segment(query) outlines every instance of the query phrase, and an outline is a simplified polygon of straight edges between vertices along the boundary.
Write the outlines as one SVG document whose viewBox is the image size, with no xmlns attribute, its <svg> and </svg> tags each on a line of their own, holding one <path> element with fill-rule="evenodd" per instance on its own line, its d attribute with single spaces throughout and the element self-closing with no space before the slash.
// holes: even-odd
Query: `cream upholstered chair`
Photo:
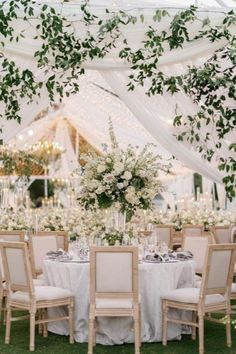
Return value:
<svg viewBox="0 0 236 354">
<path fill-rule="evenodd" d="M 41 274 L 42 274 L 43 270 L 43 261 L 45 260 L 46 254 L 47 252 L 52 251 L 57 251 L 58 249 L 57 239 L 55 235 L 48 236 L 46 235 L 40 235 L 30 234 L 29 237 L 29 244 L 30 258 L 32 269 L 34 279 L 35 278 Z"/>
<path fill-rule="evenodd" d="M 213 228 L 213 232 L 215 237 L 216 243 L 220 244 L 224 243 L 228 243 L 232 241 L 230 240 L 231 232 L 231 228 L 228 224 L 228 226 L 214 226 Z"/>
<path fill-rule="evenodd" d="M 199 353 L 204 354 L 204 316 L 208 313 L 221 311 L 225 311 L 227 316 L 226 326 L 227 346 L 231 347 L 232 343 L 231 338 L 230 309 L 230 294 L 233 276 L 234 265 L 236 257 L 236 245 L 230 244 L 221 244 L 219 245 L 209 245 L 207 253 L 201 286 L 201 288 L 183 288 L 174 290 L 167 292 L 162 296 L 163 306 L 163 345 L 167 345 L 167 328 L 168 322 L 181 323 L 191 325 L 193 329 L 192 338 L 196 339 L 196 326 L 199 330 Z M 188 310 L 193 311 L 193 317 L 192 321 L 184 321 L 168 317 L 168 312 L 169 308 Z"/>
<path fill-rule="evenodd" d="M 57 245 L 58 249 L 60 248 L 67 252 L 68 251 L 69 239 L 68 232 L 66 231 L 40 231 L 35 234 L 37 236 L 55 236 L 57 241 Z"/>
<path fill-rule="evenodd" d="M 236 243 L 236 225 L 231 225 L 230 232 L 230 242 L 232 243 Z"/>
<path fill-rule="evenodd" d="M 202 274 L 204 267 L 207 250 L 208 245 L 213 243 L 213 239 L 212 239 L 211 235 L 200 235 L 194 236 L 186 235 L 186 233 L 183 237 L 183 242 L 182 249 L 185 251 L 189 251 L 193 254 L 196 267 L 195 272 L 199 274 Z"/>
<path fill-rule="evenodd" d="M 7 292 L 6 291 L 6 285 L 4 281 L 5 276 L 4 275 L 4 271 L 2 262 L 1 253 L 0 254 L 0 321 L 1 319 L 2 312 L 3 310 L 5 315 L 5 305 Z M 24 240 L 24 231 L 20 230 L 9 231 L 3 230 L 1 231 L 0 232 L 0 242 L 3 241 L 19 241 L 23 242 Z"/>
<path fill-rule="evenodd" d="M 3 242 L 0 244 L 3 261 L 5 271 L 8 297 L 7 304 L 7 315 L 6 324 L 5 343 L 9 345 L 10 339 L 10 333 L 12 317 L 11 313 L 14 308 L 28 310 L 30 315 L 30 343 L 29 347 L 30 351 L 34 351 L 35 347 L 35 324 L 43 324 L 43 333 L 46 338 L 47 334 L 47 323 L 50 322 L 62 320 L 69 320 L 70 343 L 74 343 L 73 330 L 73 317 L 74 297 L 72 293 L 68 290 L 60 288 L 48 286 L 34 286 L 28 252 L 27 246 L 25 243 L 17 242 Z M 69 315 L 67 316 L 52 318 L 47 318 L 46 311 L 45 309 L 59 306 L 68 306 Z M 43 311 L 43 316 L 38 320 L 35 319 L 37 309 Z M 25 315 L 14 319 L 24 319 Z"/>
<path fill-rule="evenodd" d="M 157 226 L 156 224 L 154 229 L 159 242 L 164 242 L 169 246 L 167 247 L 171 247 L 172 236 L 173 230 L 173 226 L 171 225 L 158 224 Z"/>
<path fill-rule="evenodd" d="M 140 354 L 140 310 L 138 286 L 138 247 L 119 247 L 114 246 L 104 247 L 90 247 L 90 299 L 89 322 L 89 331 L 88 354 L 93 354 L 93 344 L 96 342 L 95 337 L 95 319 L 100 316 L 119 317 L 134 317 L 135 354 Z"/>
<path fill-rule="evenodd" d="M 185 224 L 184 226 L 183 224 L 182 230 L 183 236 L 200 236 L 202 235 L 204 230 L 203 225 L 197 225 Z"/>
<path fill-rule="evenodd" d="M 6 242 L 10 241 L 23 242 L 24 240 L 24 236 L 25 232 L 21 230 L 7 231 L 3 231 L 5 230 L 1 231 L 0 232 L 0 240 L 2 241 L 6 241 Z"/>
</svg>

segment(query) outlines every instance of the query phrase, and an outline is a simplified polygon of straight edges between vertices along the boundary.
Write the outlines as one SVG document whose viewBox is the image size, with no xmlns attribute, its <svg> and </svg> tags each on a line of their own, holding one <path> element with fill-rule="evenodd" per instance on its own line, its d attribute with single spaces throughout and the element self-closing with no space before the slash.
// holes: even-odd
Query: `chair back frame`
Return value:
<svg viewBox="0 0 236 354">
<path fill-rule="evenodd" d="M 158 235 L 158 229 L 169 229 L 169 240 L 168 244 L 169 248 L 171 246 L 171 242 L 172 242 L 174 232 L 173 225 L 165 224 L 157 224 L 155 225 L 155 229 L 157 232 L 157 237 Z"/>
<path fill-rule="evenodd" d="M 201 232 L 199 233 L 201 234 L 197 235 L 196 236 L 199 236 L 203 234 L 204 232 L 204 226 L 199 224 L 200 225 L 194 224 L 196 225 L 192 224 L 185 224 L 182 226 L 182 230 L 183 236 L 186 235 L 185 230 L 187 231 L 188 230 L 193 229 L 198 230 Z M 189 236 L 195 236 L 195 235 L 195 234 L 191 235 L 187 234 Z"/>
<path fill-rule="evenodd" d="M 0 239 L 4 236 L 6 236 L 6 239 L 3 240 L 7 242 L 9 241 L 12 242 L 24 242 L 25 231 L 19 230 L 7 231 L 9 230 L 3 231 L 5 230 L 1 230 L 0 233 Z M 19 240 L 7 240 L 8 236 L 10 237 L 11 236 L 19 236 Z"/>
<path fill-rule="evenodd" d="M 201 286 L 200 291 L 200 302 L 201 302 L 205 303 L 205 296 L 207 295 L 216 294 L 220 294 L 225 296 L 226 302 L 228 298 L 229 299 L 234 272 L 234 267 L 236 259 L 236 243 L 235 245 L 231 244 L 216 244 L 212 245 L 208 245 L 207 255 L 206 257 L 204 270 L 202 278 Z M 226 285 L 224 287 L 220 287 L 208 288 L 208 283 L 211 266 L 212 259 L 215 252 L 225 252 L 223 251 L 227 251 L 231 252 L 230 257 L 227 277 L 226 281 Z"/>
<path fill-rule="evenodd" d="M 202 234 L 198 236 L 194 235 L 192 236 L 185 234 L 184 233 L 183 238 L 182 249 L 187 251 L 187 250 L 192 252 L 193 254 L 192 250 L 186 248 L 185 250 L 186 244 L 187 242 L 185 241 L 189 238 L 197 239 L 199 238 L 203 239 L 207 239 L 208 243 L 208 245 L 211 244 L 213 244 L 213 240 L 214 241 L 211 234 Z M 205 263 L 205 259 L 204 259 L 202 265 L 202 269 L 198 268 L 198 266 L 196 263 L 196 273 L 197 273 L 201 274 L 203 271 Z M 207 252 L 207 250 L 206 250 L 204 258 L 206 258 Z"/>
<path fill-rule="evenodd" d="M 18 291 L 28 292 L 31 299 L 34 297 L 35 290 L 34 292 L 34 287 L 31 268 L 27 246 L 25 242 L 1 242 L 0 244 L 3 263 L 7 287 L 7 291 L 8 293 Z M 25 285 L 12 283 L 11 278 L 7 254 L 7 249 L 17 249 L 22 251 L 23 261 L 27 284 Z"/>
<path fill-rule="evenodd" d="M 116 298 L 121 299 L 132 299 L 135 307 L 135 303 L 138 305 L 139 298 L 138 294 L 139 290 L 138 283 L 138 248 L 130 246 L 91 246 L 90 249 L 90 305 L 96 307 L 96 299 L 112 299 Z M 96 292 L 96 256 L 98 252 L 104 253 L 108 252 L 115 253 L 132 253 L 132 292 Z"/>
<path fill-rule="evenodd" d="M 217 233 L 218 229 L 220 231 L 225 231 L 228 235 L 227 234 L 228 238 L 228 241 L 226 242 L 230 242 L 231 231 L 231 227 L 230 225 L 220 226 L 215 225 L 212 229 L 217 245 L 218 244 L 226 243 L 225 239 L 224 242 L 220 242 L 219 237 L 223 236 L 222 235 L 218 235 Z"/>
<path fill-rule="evenodd" d="M 63 237 L 63 247 L 64 251 L 68 252 L 68 248 L 69 244 L 68 239 L 68 232 L 66 231 L 40 231 L 33 234 L 31 235 L 40 236 L 54 236 Z M 58 242 L 58 238 L 57 240 L 58 248 L 60 248 Z"/>
<path fill-rule="evenodd" d="M 58 235 L 54 234 L 38 234 L 30 233 L 29 236 L 28 246 L 29 246 L 30 259 L 33 275 L 34 279 L 35 277 L 36 279 L 37 275 L 42 274 L 43 270 L 42 268 L 38 268 L 36 265 L 36 259 L 35 261 L 36 253 L 34 247 L 34 243 L 33 241 L 34 237 L 42 237 L 42 241 L 43 239 L 43 237 L 55 237 Z M 57 243 L 57 238 L 56 241 Z M 50 251 L 52 250 L 47 250 Z M 58 247 L 57 248 L 58 250 Z"/>
</svg>

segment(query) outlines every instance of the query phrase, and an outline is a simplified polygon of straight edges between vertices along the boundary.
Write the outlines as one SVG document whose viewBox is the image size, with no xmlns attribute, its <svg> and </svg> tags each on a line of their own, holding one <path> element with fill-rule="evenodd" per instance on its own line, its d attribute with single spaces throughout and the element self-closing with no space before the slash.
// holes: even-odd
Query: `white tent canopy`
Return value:
<svg viewBox="0 0 236 354">
<path fill-rule="evenodd" d="M 172 124 L 177 105 L 179 113 L 192 114 L 199 108 L 183 93 L 172 96 L 166 92 L 163 96 L 147 97 L 143 88 L 136 88 L 134 92 L 127 92 L 128 76 L 130 72 L 129 64 L 117 57 L 120 47 L 119 41 L 116 47 L 103 59 L 86 63 L 86 75 L 80 78 L 80 93 L 64 100 L 62 115 L 67 117 L 90 143 L 98 149 L 101 149 L 101 145 L 108 142 L 108 132 L 107 125 L 108 117 L 112 117 L 118 139 L 123 146 L 128 143 L 141 146 L 147 142 L 155 142 L 159 153 L 168 159 L 172 154 L 187 167 L 203 175 L 213 181 L 221 183 L 222 176 L 213 160 L 211 165 L 200 158 L 196 152 L 185 143 L 176 140 Z M 203 1 L 139 1 L 97 1 L 90 1 L 91 11 L 102 18 L 106 18 L 105 9 L 108 8 L 115 11 L 121 9 L 135 15 L 143 13 L 145 17 L 144 23 L 138 22 L 134 25 L 124 26 L 122 30 L 132 48 L 137 48 L 143 40 L 147 24 L 153 23 L 152 17 L 156 8 L 166 8 L 172 16 L 182 8 L 185 8 L 192 4 L 199 5 L 198 16 L 203 19 L 209 17 L 213 25 L 221 22 L 226 11 L 236 6 L 234 1 L 213 0 Z M 184 44 L 183 49 L 168 51 L 161 57 L 159 64 L 161 70 L 166 73 L 184 73 L 188 65 L 201 65 L 217 49 L 222 46 L 222 42 L 211 43 L 206 39 L 201 39 Z M 23 67 L 32 69 L 39 79 L 45 76 L 44 72 L 37 68 L 33 55 L 40 46 L 40 42 L 33 40 L 35 33 L 30 27 L 27 32 L 26 37 L 17 43 L 8 43 L 4 49 L 4 53 L 12 58 Z M 29 106 L 23 99 L 21 113 L 23 120 L 20 126 L 15 121 L 2 122 L 3 133 L 2 138 L 4 142 L 9 142 L 18 133 L 32 122 L 36 114 L 49 105 L 47 92 L 42 92 L 41 98 Z M 82 37 L 85 29 L 80 21 L 81 15 L 78 0 L 67 3 L 54 2 L 48 3 L 73 20 L 75 33 Z M 190 35 L 194 35 L 199 29 L 202 23 L 198 22 L 189 27 Z M 15 27 L 19 29 L 26 25 L 23 20 L 16 19 Z M 170 21 L 168 17 L 165 21 L 161 22 L 161 29 L 167 28 Z M 222 145 L 222 154 L 228 155 L 227 147 Z M 34 7 L 41 6 L 46 1 L 39 1 Z M 38 128 L 38 132 L 44 130 L 44 123 Z M 94 33 L 96 36 L 96 28 L 93 28 Z M 228 141 L 225 145 L 230 143 L 230 135 Z M 236 31 L 234 26 L 231 31 Z M 46 117 L 45 121 L 50 118 Z"/>
</svg>

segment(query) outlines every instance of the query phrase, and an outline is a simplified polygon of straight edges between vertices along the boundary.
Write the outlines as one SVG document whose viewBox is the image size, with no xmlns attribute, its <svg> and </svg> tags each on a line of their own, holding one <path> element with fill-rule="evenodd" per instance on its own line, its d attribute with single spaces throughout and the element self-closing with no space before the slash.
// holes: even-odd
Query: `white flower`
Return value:
<svg viewBox="0 0 236 354">
<path fill-rule="evenodd" d="M 113 167 L 114 171 L 114 175 L 118 175 L 123 172 L 124 168 L 124 164 L 121 162 L 116 162 Z"/>
<path fill-rule="evenodd" d="M 117 183 L 117 188 L 120 190 L 124 188 L 124 184 L 122 183 Z"/>
<path fill-rule="evenodd" d="M 114 178 L 114 175 L 110 173 L 108 175 L 107 173 L 104 177 L 104 181 L 108 183 L 109 183 L 113 182 Z"/>
<path fill-rule="evenodd" d="M 97 172 L 99 173 L 103 173 L 106 169 L 106 168 L 105 164 L 99 164 L 97 167 Z"/>
<path fill-rule="evenodd" d="M 125 171 L 123 175 L 122 174 L 122 178 L 126 180 L 130 180 L 132 177 L 132 173 L 128 171 Z"/>
</svg>

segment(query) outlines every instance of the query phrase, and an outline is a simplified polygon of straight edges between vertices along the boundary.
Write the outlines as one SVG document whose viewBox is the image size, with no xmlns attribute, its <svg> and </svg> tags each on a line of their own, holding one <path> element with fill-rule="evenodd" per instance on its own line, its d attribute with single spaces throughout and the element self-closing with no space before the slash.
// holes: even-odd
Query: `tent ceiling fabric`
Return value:
<svg viewBox="0 0 236 354">
<path fill-rule="evenodd" d="M 128 82 L 129 66 L 118 58 L 117 54 L 120 48 L 119 42 L 116 48 L 104 59 L 90 62 L 86 64 L 86 75 L 80 78 L 80 93 L 65 99 L 63 105 L 62 116 L 67 117 L 88 141 L 92 145 L 100 151 L 103 143 L 108 143 L 107 125 L 108 117 L 112 118 L 118 139 L 123 147 L 129 143 L 142 146 L 147 142 L 158 142 L 156 150 L 167 159 L 176 151 L 178 159 L 194 170 L 203 174 L 215 181 L 221 182 L 221 175 L 213 163 L 210 168 L 199 156 L 173 137 L 173 129 L 171 125 L 177 101 L 180 110 L 184 113 L 189 111 L 194 112 L 197 108 L 190 99 L 181 93 L 172 98 L 167 92 L 163 97 L 156 97 L 151 99 L 140 93 L 140 89 L 128 94 L 125 86 Z M 152 22 L 153 11 L 160 7 L 167 8 L 170 13 L 174 15 L 181 8 L 194 4 L 199 6 L 199 17 L 204 18 L 209 17 L 213 24 L 218 24 L 222 20 L 224 11 L 228 11 L 230 7 L 236 7 L 236 3 L 230 0 L 224 1 L 213 0 L 201 1 L 154 1 L 146 0 L 139 1 L 129 0 L 97 1 L 90 1 L 91 11 L 101 17 L 105 17 L 105 7 L 113 10 L 122 9 L 134 15 L 144 13 L 146 20 Z M 206 38 L 184 44 L 182 51 L 178 49 L 166 53 L 160 60 L 160 68 L 165 72 L 183 73 L 188 65 L 194 64 L 199 65 L 211 55 L 223 42 L 211 44 Z M 22 66 L 33 70 L 39 79 L 45 75 L 42 70 L 37 69 L 33 54 L 40 47 L 40 43 L 33 39 L 35 33 L 31 30 L 27 30 L 26 38 L 16 43 L 8 43 L 3 51 Z M 29 105 L 22 100 L 21 115 L 23 119 L 22 124 L 18 125 L 15 121 L 1 122 L 3 130 L 2 136 L 3 142 L 8 142 L 20 131 L 25 128 L 33 121 L 35 116 L 49 105 L 48 94 L 43 90 L 40 100 Z M 55 1 L 47 3 L 58 9 L 74 21 L 75 31 L 81 36 L 86 29 L 78 21 L 81 17 L 79 6 L 81 2 L 73 1 L 61 4 Z M 135 25 L 124 26 L 122 30 L 132 48 L 137 48 L 143 39 L 147 24 L 140 21 Z M 191 35 L 195 34 L 202 24 L 198 23 L 188 27 Z M 15 19 L 15 28 L 19 29 L 26 25 L 23 20 Z M 162 29 L 167 28 L 170 19 L 161 22 Z M 41 6 L 47 1 L 39 1 L 35 6 Z M 38 136 L 43 133 L 43 128 L 39 126 Z M 120 99 L 105 90 L 112 91 L 122 99 Z M 47 118 L 53 120 L 53 114 L 49 114 Z M 150 113 L 153 119 L 147 118 Z M 234 26 L 231 30 L 236 32 Z M 96 33 L 96 28 L 91 29 Z M 42 123 L 43 127 L 47 125 Z"/>
</svg>

